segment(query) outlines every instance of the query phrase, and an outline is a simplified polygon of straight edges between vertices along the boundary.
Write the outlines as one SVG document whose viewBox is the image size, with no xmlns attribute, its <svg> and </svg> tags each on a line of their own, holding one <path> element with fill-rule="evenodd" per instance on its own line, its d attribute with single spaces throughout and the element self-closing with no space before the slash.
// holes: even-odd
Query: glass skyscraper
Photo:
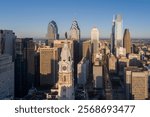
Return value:
<svg viewBox="0 0 150 117">
<path fill-rule="evenodd" d="M 122 16 L 118 14 L 118 15 L 115 16 L 115 18 L 113 18 L 112 27 L 111 42 L 111 52 L 116 55 L 117 54 L 117 55 L 120 53 L 117 53 L 117 48 L 119 50 L 121 48 L 123 48 L 123 23 Z"/>
<path fill-rule="evenodd" d="M 48 25 L 47 33 L 46 37 L 48 38 L 46 39 L 54 40 L 59 38 L 58 32 L 58 28 L 56 22 L 52 20 Z"/>
<path fill-rule="evenodd" d="M 115 20 L 115 46 L 118 47 L 123 47 L 123 29 L 122 22 L 123 24 L 122 17 L 121 15 L 120 15 L 116 15 Z"/>
</svg>

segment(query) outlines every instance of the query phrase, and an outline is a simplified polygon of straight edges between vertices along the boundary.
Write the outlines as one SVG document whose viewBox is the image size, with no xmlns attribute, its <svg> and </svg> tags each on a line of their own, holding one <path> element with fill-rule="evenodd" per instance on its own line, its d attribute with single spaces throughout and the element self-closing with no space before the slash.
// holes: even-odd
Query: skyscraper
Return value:
<svg viewBox="0 0 150 117">
<path fill-rule="evenodd" d="M 92 50 L 91 41 L 89 40 L 82 42 L 82 57 L 86 57 L 87 59 L 91 60 L 91 56 L 92 52 L 91 53 Z"/>
<path fill-rule="evenodd" d="M 115 46 L 118 47 L 123 47 L 123 29 L 122 24 L 123 26 L 122 22 L 123 24 L 122 17 L 121 15 L 116 15 L 115 20 Z"/>
<path fill-rule="evenodd" d="M 113 17 L 112 28 L 111 40 L 111 44 L 112 48 L 111 46 L 111 52 L 116 55 L 118 56 L 120 54 L 116 52 L 120 52 L 118 51 L 117 50 L 123 47 L 123 33 L 122 35 L 123 31 L 123 27 L 122 24 L 123 26 L 122 16 L 120 15 L 116 15 L 114 20 L 114 18 Z"/>
<path fill-rule="evenodd" d="M 123 46 L 126 50 L 127 55 L 128 54 L 131 53 L 131 41 L 129 29 L 125 29 L 123 39 Z"/>
<path fill-rule="evenodd" d="M 62 49 L 61 54 L 61 60 L 59 62 L 59 70 L 58 75 L 59 73 L 58 88 L 58 93 L 59 99 L 65 100 L 68 99 L 66 100 L 70 100 L 74 99 L 74 82 L 73 67 L 73 63 L 69 47 L 68 46 L 67 39 Z"/>
<path fill-rule="evenodd" d="M 98 41 L 99 39 L 99 34 L 100 36 L 98 28 L 94 28 L 96 27 L 92 28 L 91 33 L 91 39 L 92 43 L 94 40 Z"/>
<path fill-rule="evenodd" d="M 16 37 L 15 33 L 11 30 L 0 30 L 0 54 L 8 54 L 12 56 L 13 58 L 12 59 L 14 60 L 14 44 Z"/>
<path fill-rule="evenodd" d="M 73 40 L 80 41 L 80 29 L 77 21 L 75 20 L 74 20 L 70 29 L 70 38 Z"/>
<path fill-rule="evenodd" d="M 7 54 L 2 54 L 4 55 L 0 55 L 0 100 L 3 99 L 13 99 L 14 97 L 14 62 L 12 62 L 12 56 L 11 56 Z"/>
<path fill-rule="evenodd" d="M 53 86 L 57 81 L 57 66 L 58 52 L 57 48 L 53 47 L 54 48 L 50 48 L 49 46 L 46 46 L 42 47 L 38 50 L 40 50 L 40 85 L 43 86 L 49 85 Z"/>
<path fill-rule="evenodd" d="M 86 85 L 87 81 L 88 81 L 89 73 L 89 60 L 85 58 L 87 57 L 83 57 L 81 61 L 78 63 L 77 68 L 78 69 L 77 72 L 77 84 L 80 85 L 84 85 L 82 86 Z"/>
<path fill-rule="evenodd" d="M 115 22 L 114 17 L 112 23 L 112 27 L 111 40 L 111 53 L 115 54 Z"/>
<path fill-rule="evenodd" d="M 35 76 L 34 57 L 35 54 L 34 49 L 34 43 L 32 38 L 17 38 L 15 41 L 15 96 L 18 97 L 22 97 L 26 95 L 28 91 L 32 86 L 33 84 L 34 86 L 34 74 Z"/>
<path fill-rule="evenodd" d="M 50 45 L 50 43 L 54 40 L 59 39 L 58 28 L 56 22 L 52 20 L 48 25 L 48 27 L 46 37 L 48 40 L 48 45 Z"/>
</svg>

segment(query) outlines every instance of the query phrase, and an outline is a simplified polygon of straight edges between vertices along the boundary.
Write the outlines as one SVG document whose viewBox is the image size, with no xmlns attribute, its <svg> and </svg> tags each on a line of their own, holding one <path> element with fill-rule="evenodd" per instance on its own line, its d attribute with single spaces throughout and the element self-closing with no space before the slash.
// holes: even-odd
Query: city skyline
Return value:
<svg viewBox="0 0 150 117">
<path fill-rule="evenodd" d="M 93 27 L 97 27 L 100 32 L 100 38 L 110 38 L 112 22 L 113 15 L 117 14 L 121 14 L 123 18 L 123 29 L 129 28 L 131 34 L 131 38 L 150 38 L 150 32 L 149 27 L 150 23 L 149 21 L 150 17 L 149 13 L 148 13 L 150 9 L 149 5 L 150 1 L 148 0 L 135 0 L 131 1 L 127 0 L 122 1 L 116 0 L 111 1 L 105 0 L 98 0 L 90 1 L 92 0 L 87 1 L 83 0 L 78 1 L 76 0 L 65 0 L 61 1 L 55 0 L 45 0 L 44 2 L 41 0 L 35 2 L 35 0 L 25 1 L 14 0 L 13 2 L 9 0 L 2 0 L 0 6 L 0 12 L 1 16 L 0 23 L 0 29 L 10 29 L 14 31 L 18 37 L 27 37 L 42 38 L 46 36 L 48 23 L 52 20 L 56 21 L 59 30 L 60 38 L 64 38 L 64 35 L 67 30 L 68 34 L 73 20 L 75 19 L 78 21 L 81 32 L 81 38 L 90 38 L 90 32 Z"/>
</svg>

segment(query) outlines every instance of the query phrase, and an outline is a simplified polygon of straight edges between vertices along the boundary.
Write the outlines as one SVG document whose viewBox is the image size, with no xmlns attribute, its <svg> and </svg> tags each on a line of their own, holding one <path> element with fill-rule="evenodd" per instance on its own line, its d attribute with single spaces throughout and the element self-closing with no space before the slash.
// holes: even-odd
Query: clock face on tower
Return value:
<svg viewBox="0 0 150 117">
<path fill-rule="evenodd" d="M 68 69 L 66 68 L 68 67 L 64 66 L 61 68 L 65 71 Z"/>
</svg>

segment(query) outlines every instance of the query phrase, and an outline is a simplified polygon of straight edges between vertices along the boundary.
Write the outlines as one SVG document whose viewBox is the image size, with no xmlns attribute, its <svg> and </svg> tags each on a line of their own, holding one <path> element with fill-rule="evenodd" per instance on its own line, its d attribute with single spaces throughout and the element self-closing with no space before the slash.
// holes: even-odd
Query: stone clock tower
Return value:
<svg viewBox="0 0 150 117">
<path fill-rule="evenodd" d="M 74 98 L 74 84 L 73 69 L 73 62 L 71 56 L 70 50 L 68 46 L 67 39 L 62 49 L 61 54 L 61 60 L 59 62 L 59 73 L 58 88 L 58 99 L 63 100 L 73 100 Z"/>
</svg>

